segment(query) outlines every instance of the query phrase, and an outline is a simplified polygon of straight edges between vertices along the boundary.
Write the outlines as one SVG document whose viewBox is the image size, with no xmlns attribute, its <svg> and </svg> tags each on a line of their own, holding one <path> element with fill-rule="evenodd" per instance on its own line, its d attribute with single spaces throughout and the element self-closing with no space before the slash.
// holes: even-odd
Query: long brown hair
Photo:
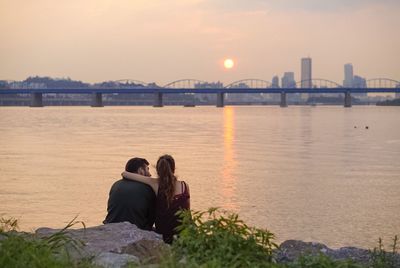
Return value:
<svg viewBox="0 0 400 268">
<path fill-rule="evenodd" d="M 167 201 L 167 202 L 168 207 L 171 203 L 174 196 L 175 188 L 176 178 L 174 174 L 175 170 L 175 162 L 172 156 L 166 154 L 160 157 L 157 162 L 156 168 L 159 179 L 159 184 L 158 195 L 164 195 Z"/>
</svg>

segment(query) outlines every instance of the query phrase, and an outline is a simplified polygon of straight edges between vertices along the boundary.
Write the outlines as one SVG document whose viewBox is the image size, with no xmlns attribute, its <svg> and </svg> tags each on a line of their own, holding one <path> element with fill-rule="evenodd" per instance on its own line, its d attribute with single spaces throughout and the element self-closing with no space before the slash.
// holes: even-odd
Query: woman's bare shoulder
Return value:
<svg viewBox="0 0 400 268">
<path fill-rule="evenodd" d="M 186 181 L 182 180 L 177 180 L 176 186 L 175 189 L 176 187 L 176 192 L 180 194 L 184 193 L 186 190 L 189 194 L 189 185 Z"/>
</svg>

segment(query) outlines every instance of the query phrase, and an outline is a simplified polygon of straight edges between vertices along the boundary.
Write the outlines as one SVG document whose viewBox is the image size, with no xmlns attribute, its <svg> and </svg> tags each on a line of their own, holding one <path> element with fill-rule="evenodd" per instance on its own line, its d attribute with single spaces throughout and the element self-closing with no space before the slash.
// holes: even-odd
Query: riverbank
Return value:
<svg viewBox="0 0 400 268">
<path fill-rule="evenodd" d="M 171 246 L 164 244 L 160 235 L 155 233 L 138 229 L 135 225 L 126 222 L 109 224 L 86 228 L 73 229 L 69 228 L 78 222 L 72 222 L 64 229 L 38 228 L 35 233 L 16 232 L 13 228 L 7 232 L 0 232 L 0 267 L 14 267 L 22 264 L 31 267 L 43 267 L 43 262 L 52 263 L 48 267 L 135 267 L 139 266 L 166 267 L 266 267 L 288 268 L 295 267 L 400 267 L 400 255 L 396 253 L 397 248 L 396 241 L 392 250 L 385 251 L 382 245 L 370 250 L 352 247 L 344 247 L 337 249 L 332 249 L 321 243 L 292 240 L 287 240 L 278 246 L 274 242 L 274 235 L 268 231 L 249 227 L 242 222 L 235 214 L 221 214 L 211 210 L 207 212 L 194 213 L 190 224 L 183 217 L 182 236 Z M 42 250 L 48 248 L 50 253 L 45 254 L 36 249 L 36 246 Z M 208 218 L 200 224 L 200 219 Z"/>
<path fill-rule="evenodd" d="M 127 222 L 103 225 L 84 229 L 70 230 L 67 234 L 72 238 L 82 241 L 85 245 L 81 253 L 75 252 L 74 257 L 77 261 L 81 258 L 87 258 L 92 259 L 94 264 L 104 267 L 122 267 L 129 263 L 134 263 L 139 265 L 150 264 L 162 264 L 166 256 L 172 254 L 170 246 L 163 243 L 161 236 L 153 232 L 145 231 L 139 229 L 134 225 Z M 284 265 L 293 265 L 302 258 L 316 258 L 312 261 L 318 261 L 318 258 L 324 259 L 321 255 L 326 256 L 326 260 L 330 259 L 332 263 L 336 262 L 341 263 L 349 260 L 364 267 L 371 267 L 372 261 L 372 251 L 370 250 L 353 247 L 344 247 L 337 249 L 333 249 L 323 244 L 315 242 L 307 242 L 296 240 L 287 240 L 274 249 L 274 262 Z M 61 230 L 46 228 L 40 228 L 35 233 L 40 237 L 48 237 L 60 231 Z M 397 254 L 397 265 L 400 265 L 400 256 Z M 238 256 L 241 252 L 237 252 Z"/>
</svg>

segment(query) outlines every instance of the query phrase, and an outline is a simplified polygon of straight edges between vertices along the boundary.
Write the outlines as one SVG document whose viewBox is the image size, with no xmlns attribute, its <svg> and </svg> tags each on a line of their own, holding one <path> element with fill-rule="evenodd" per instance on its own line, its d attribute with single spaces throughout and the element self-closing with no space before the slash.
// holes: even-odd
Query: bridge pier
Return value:
<svg viewBox="0 0 400 268">
<path fill-rule="evenodd" d="M 217 93 L 217 102 L 216 107 L 224 107 L 224 93 Z"/>
<path fill-rule="evenodd" d="M 92 102 L 91 107 L 103 107 L 102 94 L 100 93 L 92 93 Z"/>
<path fill-rule="evenodd" d="M 43 107 L 43 100 L 42 93 L 31 93 L 31 106 L 29 107 Z"/>
<path fill-rule="evenodd" d="M 281 92 L 280 96 L 281 95 L 280 107 L 285 107 L 289 106 L 287 104 L 287 96 L 286 92 Z"/>
<path fill-rule="evenodd" d="M 163 107 L 163 94 L 160 92 L 156 92 L 154 96 L 154 103 L 153 107 Z"/>
<path fill-rule="evenodd" d="M 349 91 L 347 91 L 345 92 L 344 103 L 344 107 L 347 108 L 348 108 L 352 107 L 352 104 L 351 95 Z"/>
</svg>

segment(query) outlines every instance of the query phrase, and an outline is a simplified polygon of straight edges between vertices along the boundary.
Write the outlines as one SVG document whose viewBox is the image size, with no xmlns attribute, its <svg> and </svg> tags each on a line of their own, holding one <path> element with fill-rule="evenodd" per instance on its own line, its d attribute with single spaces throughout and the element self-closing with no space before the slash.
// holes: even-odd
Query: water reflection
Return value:
<svg viewBox="0 0 400 268">
<path fill-rule="evenodd" d="M 237 162 L 235 156 L 234 139 L 235 141 L 234 115 L 234 107 L 225 107 L 223 115 L 224 136 L 224 159 L 222 171 L 222 183 L 221 188 L 223 200 L 223 206 L 228 210 L 237 211 L 238 208 L 236 200 L 234 199 L 236 195 L 236 181 L 237 177 L 235 176 L 236 172 Z"/>
</svg>

